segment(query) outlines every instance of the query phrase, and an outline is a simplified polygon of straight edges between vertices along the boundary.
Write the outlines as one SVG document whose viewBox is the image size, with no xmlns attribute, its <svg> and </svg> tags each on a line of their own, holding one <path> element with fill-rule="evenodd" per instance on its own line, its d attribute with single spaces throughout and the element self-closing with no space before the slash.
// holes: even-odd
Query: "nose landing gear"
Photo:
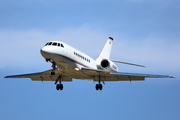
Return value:
<svg viewBox="0 0 180 120">
<path fill-rule="evenodd" d="M 55 72 L 53 71 L 52 70 L 51 75 L 55 75 Z"/>
<path fill-rule="evenodd" d="M 55 75 L 54 69 L 55 71 L 56 67 L 56 63 L 54 62 L 52 62 L 52 66 L 53 70 L 51 73 L 51 75 Z"/>
<path fill-rule="evenodd" d="M 56 90 L 63 90 L 63 84 L 61 83 L 62 77 L 62 75 L 58 75 L 60 76 L 56 79 L 55 83 L 56 87 Z M 46 59 L 47 62 L 51 62 L 52 64 L 52 66 L 51 66 L 53 70 L 51 71 L 51 75 L 55 75 L 56 74 L 55 71 L 57 67 L 56 63 L 51 59 Z M 59 83 L 59 84 L 56 83 L 60 82 Z"/>
<path fill-rule="evenodd" d="M 57 67 L 56 68 L 56 63 L 51 59 L 46 59 L 46 62 L 51 62 L 52 64 L 52 66 L 51 66 L 53 69 L 51 73 L 51 75 L 55 75 L 55 72 L 54 72 Z"/>
</svg>

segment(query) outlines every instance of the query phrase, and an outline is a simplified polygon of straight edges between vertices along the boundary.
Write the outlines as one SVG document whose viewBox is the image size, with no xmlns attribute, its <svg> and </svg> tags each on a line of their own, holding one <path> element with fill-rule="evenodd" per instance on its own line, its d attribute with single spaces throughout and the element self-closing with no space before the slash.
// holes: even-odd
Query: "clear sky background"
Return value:
<svg viewBox="0 0 180 120">
<path fill-rule="evenodd" d="M 72 119 L 83 120 L 139 120 L 179 120 L 180 118 L 180 32 L 180 0 L 127 0 L 62 0 L 1 0 L 0 5 L 0 53 L 1 57 L 0 62 L 0 120 L 50 120 L 57 119 L 68 120 Z M 118 64 L 119 70 L 125 72 L 131 72 L 146 73 L 174 75 L 177 79 L 146 79 L 146 81 L 131 82 L 107 82 L 102 91 L 95 91 L 95 82 L 89 81 L 75 80 L 70 83 L 64 83 L 64 91 L 56 91 L 55 86 L 53 82 L 34 82 L 29 79 L 4 79 L 4 76 L 8 75 L 25 73 L 38 72 L 50 69 L 51 63 L 46 63 L 39 50 L 44 46 L 46 42 L 53 40 L 57 40 L 65 42 L 91 56 L 96 59 L 100 53 L 105 43 L 109 36 L 113 37 L 114 41 L 111 58 L 113 59 L 146 65 L 146 69 L 133 66 Z"/>
</svg>

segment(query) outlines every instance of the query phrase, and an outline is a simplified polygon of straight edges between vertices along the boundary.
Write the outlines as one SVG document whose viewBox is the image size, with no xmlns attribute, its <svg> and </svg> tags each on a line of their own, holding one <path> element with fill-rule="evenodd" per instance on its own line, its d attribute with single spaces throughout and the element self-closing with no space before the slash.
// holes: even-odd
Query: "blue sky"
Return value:
<svg viewBox="0 0 180 120">
<path fill-rule="evenodd" d="M 140 120 L 158 120 L 162 119 L 167 120 L 171 119 L 176 120 L 180 120 L 180 93 L 180 84 L 179 80 L 180 62 L 180 57 L 179 53 L 180 49 L 180 19 L 179 8 L 180 2 L 177 0 L 120 0 L 105 1 L 95 0 L 25 0 L 27 1 L 19 0 L 14 1 L 10 0 L 1 0 L 0 9 L 0 40 L 1 56 L 0 63 L 0 93 L 1 97 L 0 102 L 0 119 L 7 119 L 32 120 L 42 119 L 46 120 L 53 119 L 62 119 L 66 120 L 70 119 L 89 120 L 95 119 L 96 120 L 102 119 L 107 120 L 111 119 L 118 120 L 120 119 L 129 120 L 135 119 Z M 34 82 L 29 79 L 4 79 L 4 76 L 14 74 L 36 72 L 43 71 L 49 69 L 52 64 L 46 63 L 40 54 L 40 50 L 48 40 L 57 40 L 65 42 L 78 49 L 86 53 L 96 59 L 109 36 L 114 37 L 114 43 L 111 58 L 113 59 L 141 64 L 145 65 L 147 68 L 140 68 L 132 66 L 117 64 L 120 71 L 127 72 L 152 73 L 155 74 L 168 74 L 178 77 L 175 79 L 147 79 L 146 81 L 132 82 L 107 82 L 104 86 L 103 91 L 96 91 L 94 87 L 96 83 L 89 81 L 74 80 L 72 83 L 64 83 L 64 91 L 56 91 L 55 86 L 53 82 Z"/>
</svg>

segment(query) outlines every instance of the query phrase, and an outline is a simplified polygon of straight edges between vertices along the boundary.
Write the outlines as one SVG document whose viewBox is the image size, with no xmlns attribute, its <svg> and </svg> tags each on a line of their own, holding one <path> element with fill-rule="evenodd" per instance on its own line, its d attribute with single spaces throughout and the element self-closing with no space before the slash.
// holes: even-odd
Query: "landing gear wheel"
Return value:
<svg viewBox="0 0 180 120">
<path fill-rule="evenodd" d="M 63 84 L 60 84 L 59 86 L 60 90 L 63 90 Z"/>
<path fill-rule="evenodd" d="M 99 90 L 102 90 L 103 87 L 102 84 L 99 84 Z"/>
<path fill-rule="evenodd" d="M 63 90 L 63 84 L 57 84 L 56 86 L 56 90 Z"/>
<path fill-rule="evenodd" d="M 102 90 L 103 87 L 102 84 L 96 84 L 95 89 L 98 90 Z"/>
<path fill-rule="evenodd" d="M 99 88 L 99 84 L 95 84 L 97 85 L 95 87 L 97 91 Z"/>
<path fill-rule="evenodd" d="M 60 89 L 60 85 L 58 83 L 56 86 L 56 90 L 59 90 Z"/>
<path fill-rule="evenodd" d="M 46 59 L 46 62 L 49 62 L 50 60 L 51 59 Z"/>
<path fill-rule="evenodd" d="M 53 71 L 52 70 L 51 75 L 55 75 L 55 72 Z"/>
</svg>

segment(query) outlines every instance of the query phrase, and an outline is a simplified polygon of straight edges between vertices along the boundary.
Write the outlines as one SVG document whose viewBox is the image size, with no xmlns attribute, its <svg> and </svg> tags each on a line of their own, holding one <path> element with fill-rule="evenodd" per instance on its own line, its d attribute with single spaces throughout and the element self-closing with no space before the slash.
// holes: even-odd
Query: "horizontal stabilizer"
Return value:
<svg viewBox="0 0 180 120">
<path fill-rule="evenodd" d="M 145 66 L 137 64 L 131 63 L 120 61 L 114 60 L 110 60 L 113 62 L 121 63 L 131 65 L 142 67 L 146 67 Z"/>
</svg>

